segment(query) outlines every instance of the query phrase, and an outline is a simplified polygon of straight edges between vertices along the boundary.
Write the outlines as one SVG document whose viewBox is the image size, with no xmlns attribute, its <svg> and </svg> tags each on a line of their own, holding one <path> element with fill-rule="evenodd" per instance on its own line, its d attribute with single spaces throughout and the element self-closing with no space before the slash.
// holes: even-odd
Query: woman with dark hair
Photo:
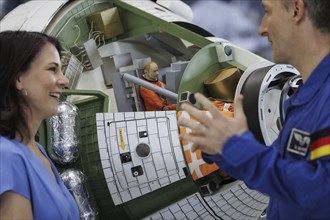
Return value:
<svg viewBox="0 0 330 220">
<path fill-rule="evenodd" d="M 43 148 L 35 140 L 35 136 L 42 121 L 56 114 L 62 89 L 68 85 L 68 79 L 62 74 L 60 57 L 61 47 L 58 40 L 42 33 L 21 31 L 6 31 L 0 33 L 0 142 L 0 219 L 79 219 L 79 211 L 74 199 L 63 183 L 56 169 Z"/>
</svg>

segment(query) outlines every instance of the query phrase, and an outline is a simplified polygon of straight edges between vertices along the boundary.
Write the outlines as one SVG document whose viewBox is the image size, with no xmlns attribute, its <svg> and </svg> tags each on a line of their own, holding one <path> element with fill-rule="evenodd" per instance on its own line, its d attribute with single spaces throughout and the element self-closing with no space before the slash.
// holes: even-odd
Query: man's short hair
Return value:
<svg viewBox="0 0 330 220">
<path fill-rule="evenodd" d="M 330 1 L 328 0 L 303 0 L 310 19 L 315 27 L 319 29 L 321 32 L 329 34 L 330 32 L 330 13 L 328 12 L 330 7 Z M 284 8 L 288 10 L 291 5 L 292 5 L 293 1 L 291 0 L 282 0 L 282 1 Z"/>
</svg>

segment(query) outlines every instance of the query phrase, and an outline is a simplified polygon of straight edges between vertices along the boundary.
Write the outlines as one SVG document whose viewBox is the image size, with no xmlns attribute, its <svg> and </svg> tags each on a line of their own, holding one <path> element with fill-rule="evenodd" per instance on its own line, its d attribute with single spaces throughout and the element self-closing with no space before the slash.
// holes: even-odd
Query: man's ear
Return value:
<svg viewBox="0 0 330 220">
<path fill-rule="evenodd" d="M 294 20 L 298 23 L 303 19 L 306 14 L 305 5 L 303 0 L 294 0 L 293 3 L 291 11 L 292 9 L 292 16 Z"/>
</svg>

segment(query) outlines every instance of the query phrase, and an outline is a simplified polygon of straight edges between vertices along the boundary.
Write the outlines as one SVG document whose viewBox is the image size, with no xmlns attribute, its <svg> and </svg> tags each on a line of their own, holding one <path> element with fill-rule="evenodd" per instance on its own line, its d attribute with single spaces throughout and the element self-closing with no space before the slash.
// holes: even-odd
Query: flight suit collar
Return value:
<svg viewBox="0 0 330 220">
<path fill-rule="evenodd" d="M 289 99 L 290 104 L 288 105 L 296 105 L 294 106 L 302 105 L 310 101 L 315 95 L 322 86 L 327 86 L 326 83 L 328 76 L 329 78 L 330 72 L 330 54 L 328 54 L 313 71 L 310 76 L 304 84 L 299 87 L 296 93 L 292 98 L 293 99 Z"/>
</svg>

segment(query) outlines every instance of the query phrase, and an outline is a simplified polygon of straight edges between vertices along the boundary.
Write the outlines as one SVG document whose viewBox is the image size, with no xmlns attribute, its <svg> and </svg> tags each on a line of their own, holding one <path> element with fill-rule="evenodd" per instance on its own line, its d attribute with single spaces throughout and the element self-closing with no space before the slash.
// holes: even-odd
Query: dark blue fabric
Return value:
<svg viewBox="0 0 330 220">
<path fill-rule="evenodd" d="M 203 154 L 203 159 L 209 163 L 216 162 L 221 169 L 236 178 L 244 181 L 248 187 L 259 191 L 270 196 L 270 202 L 267 214 L 267 220 L 276 219 L 330 219 L 330 157 L 326 155 L 315 160 L 310 160 L 310 148 L 305 156 L 300 155 L 287 151 L 287 148 L 291 132 L 294 128 L 305 132 L 311 135 L 325 128 L 330 128 L 330 54 L 328 54 L 312 73 L 303 86 L 300 86 L 298 90 L 285 104 L 287 110 L 286 115 L 286 120 L 277 140 L 269 147 L 267 147 L 257 142 L 252 133 L 248 131 L 240 136 L 233 136 L 226 143 L 223 149 L 222 155 L 211 155 Z"/>
<path fill-rule="evenodd" d="M 8 191 L 13 191 L 31 200 L 33 215 L 34 219 L 80 219 L 78 207 L 74 199 L 63 183 L 53 163 L 49 160 L 57 180 L 54 179 L 46 167 L 38 157 L 24 145 L 16 140 L 10 140 L 4 137 L 0 136 L 0 195 Z M 39 148 L 48 159 L 46 153 L 40 145 Z"/>
</svg>

